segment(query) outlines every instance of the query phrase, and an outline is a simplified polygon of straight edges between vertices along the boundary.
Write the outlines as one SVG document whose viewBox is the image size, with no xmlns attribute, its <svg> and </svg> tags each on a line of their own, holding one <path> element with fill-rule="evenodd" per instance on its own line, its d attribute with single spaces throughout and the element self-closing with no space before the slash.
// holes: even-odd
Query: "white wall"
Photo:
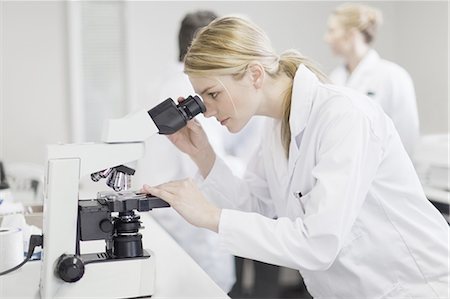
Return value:
<svg viewBox="0 0 450 299">
<path fill-rule="evenodd" d="M 396 23 L 396 42 L 395 61 L 406 68 L 410 73 L 414 81 L 417 95 L 422 134 L 449 132 L 449 95 L 448 91 L 449 85 L 448 61 L 449 57 L 449 48 L 448 3 L 442 2 L 432 4 L 427 2 L 413 2 L 404 7 L 399 2 L 395 7 L 395 11 L 402 16 Z"/>
<path fill-rule="evenodd" d="M 133 78 L 131 88 L 134 103 L 149 104 L 157 100 L 152 97 L 166 66 L 177 59 L 177 36 L 179 24 L 185 13 L 201 9 L 210 9 L 221 15 L 237 13 L 247 15 L 267 32 L 275 48 L 279 52 L 289 48 L 296 48 L 320 64 L 324 71 L 328 72 L 339 62 L 332 55 L 323 39 L 329 14 L 341 2 L 280 2 L 227 2 L 214 1 L 210 2 L 127 2 L 127 12 L 129 21 L 128 36 L 130 44 L 130 70 Z M 411 74 L 416 87 L 422 134 L 448 132 L 448 2 L 427 2 L 394 1 L 392 2 L 364 2 L 382 9 L 385 21 L 380 30 L 374 46 L 384 58 L 396 62 L 405 68 Z"/>
<path fill-rule="evenodd" d="M 0 1 L 1 18 L 0 87 L 0 158 L 10 162 L 23 161 L 43 163 L 45 156 L 45 144 L 71 141 L 70 126 L 67 46 L 67 16 L 64 2 Z M 319 62 L 324 70 L 328 71 L 337 64 L 323 40 L 328 14 L 340 2 L 218 2 L 148 2 L 130 1 L 126 3 L 128 49 L 129 53 L 130 96 L 127 100 L 135 106 L 151 103 L 154 91 L 167 64 L 177 59 L 177 34 L 179 23 L 185 13 L 200 9 L 211 9 L 221 15 L 235 13 L 247 14 L 268 33 L 278 51 L 293 47 Z M 401 1 L 397 2 L 376 2 L 372 4 L 383 10 L 385 21 L 375 45 L 382 56 L 398 63 L 409 71 L 416 85 L 422 133 L 448 132 L 448 2 L 411 2 Z"/>
<path fill-rule="evenodd" d="M 69 141 L 69 127 L 66 43 L 66 23 L 65 4 L 61 2 L 25 2 L 1 1 L 1 24 L 1 110 L 0 118 L 1 126 L 1 134 L 0 159 L 10 162 L 31 162 L 43 164 L 45 159 L 46 150 L 45 145 L 49 143 L 64 142 Z"/>
</svg>

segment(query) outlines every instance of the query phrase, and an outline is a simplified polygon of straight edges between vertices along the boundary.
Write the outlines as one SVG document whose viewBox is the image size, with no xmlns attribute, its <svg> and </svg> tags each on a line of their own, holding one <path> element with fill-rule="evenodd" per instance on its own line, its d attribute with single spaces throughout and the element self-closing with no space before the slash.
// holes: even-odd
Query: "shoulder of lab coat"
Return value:
<svg viewBox="0 0 450 299">
<path fill-rule="evenodd" d="M 358 79 L 362 76 L 367 76 L 368 73 L 373 73 L 373 71 L 380 67 L 382 61 L 378 53 L 374 49 L 370 49 L 366 55 L 365 55 L 351 74 L 349 72 L 344 64 L 342 64 L 334 69 L 330 74 L 330 78 L 333 84 L 343 85 L 359 90 L 357 85 Z"/>
<path fill-rule="evenodd" d="M 301 65 L 297 73 L 293 89 L 298 88 L 298 97 L 292 99 L 301 103 L 293 103 L 291 113 L 298 112 L 297 107 L 309 107 L 306 103 L 314 101 L 314 105 L 321 105 L 320 120 L 314 120 L 324 127 L 317 146 L 317 161 L 311 172 L 316 179 L 316 183 L 310 192 L 302 197 L 307 203 L 305 218 L 289 219 L 283 216 L 275 220 L 256 213 L 248 213 L 227 209 L 222 210 L 219 228 L 219 235 L 222 241 L 222 245 L 236 255 L 297 269 L 318 270 L 327 270 L 334 261 L 360 210 L 382 156 L 382 143 L 378 135 L 383 133 L 372 126 L 373 120 L 370 110 L 352 99 L 353 95 L 361 98 L 359 94 L 320 84 L 310 71 Z M 305 125 L 300 116 L 297 125 L 301 127 Z M 312 98 L 308 99 L 300 98 L 306 94 Z M 291 114 L 291 125 L 294 118 Z M 292 144 L 297 136 L 293 136 Z M 296 158 L 291 155 L 290 160 Z"/>
<path fill-rule="evenodd" d="M 397 64 L 381 58 L 375 50 L 371 49 L 350 76 L 344 65 L 339 66 L 331 73 L 330 78 L 334 84 L 347 86 L 361 92 L 366 93 L 368 88 L 367 84 L 376 84 L 378 90 L 372 90 L 377 94 L 373 97 L 381 106 L 386 114 L 392 119 L 394 125 L 400 136 L 403 145 L 411 157 L 419 137 L 419 120 L 414 87 L 412 79 L 406 70 Z"/>
<path fill-rule="evenodd" d="M 391 118 L 404 146 L 411 158 L 413 156 L 414 150 L 419 138 L 419 119 L 414 86 L 412 79 L 408 72 L 400 66 L 392 62 L 382 59 L 380 63 L 379 70 L 383 75 L 379 75 L 385 79 L 383 81 L 385 89 L 384 97 L 380 99 L 380 104 L 387 115 Z"/>
</svg>

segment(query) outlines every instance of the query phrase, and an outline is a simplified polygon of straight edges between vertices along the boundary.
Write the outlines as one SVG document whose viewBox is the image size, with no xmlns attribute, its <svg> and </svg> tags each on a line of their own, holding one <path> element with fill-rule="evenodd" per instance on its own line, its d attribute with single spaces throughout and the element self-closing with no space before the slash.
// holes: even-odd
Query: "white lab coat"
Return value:
<svg viewBox="0 0 450 299">
<path fill-rule="evenodd" d="M 408 73 L 398 65 L 392 62 L 381 59 L 377 52 L 371 48 L 365 56 L 350 75 L 344 64 L 337 68 L 330 74 L 330 78 L 334 84 L 346 86 L 359 91 L 369 96 L 379 103 L 385 112 L 392 120 L 399 134 L 403 144 L 409 155 L 413 157 L 414 148 L 419 140 L 419 120 L 415 93 L 413 83 Z"/>
<path fill-rule="evenodd" d="M 155 219 L 224 291 L 229 292 L 234 284 L 235 276 L 234 257 L 220 247 L 218 236 L 210 231 L 192 226 L 171 208 L 153 209 L 151 214 Z M 146 156 L 138 162 L 136 175 L 139 187 L 143 184 L 155 185 L 178 179 L 194 176 L 197 169 L 195 165 L 188 156 L 182 153 L 163 135 L 155 135 L 146 141 Z M 170 97 L 176 101 L 179 96 L 185 97 L 195 93 L 187 77 L 183 72 L 183 64 L 179 63 L 168 68 L 166 74 L 162 77 L 164 81 L 157 95 L 152 95 L 152 100 L 158 100 L 158 102 L 149 103 L 149 108 Z M 222 135 L 224 130 L 214 119 L 207 119 L 201 115 L 197 117 L 210 137 L 210 141 L 215 149 L 223 157 L 223 150 Z"/>
<path fill-rule="evenodd" d="M 294 81 L 290 119 L 292 136 L 289 153 L 289 160 L 285 158 L 279 137 L 279 122 L 275 121 L 268 125 L 266 138 L 261 145 L 261 149 L 249 166 L 246 180 L 236 179 L 221 160 L 217 159 L 207 178 L 199 183 L 206 196 L 223 207 L 219 225 L 219 234 L 222 246 L 233 254 L 299 270 L 310 293 L 317 298 L 364 298 L 447 297 L 449 273 L 449 228 L 442 216 L 426 199 L 412 164 L 391 121 L 378 105 L 365 96 L 346 88 L 321 84 L 313 73 L 302 65 L 298 70 Z"/>
</svg>

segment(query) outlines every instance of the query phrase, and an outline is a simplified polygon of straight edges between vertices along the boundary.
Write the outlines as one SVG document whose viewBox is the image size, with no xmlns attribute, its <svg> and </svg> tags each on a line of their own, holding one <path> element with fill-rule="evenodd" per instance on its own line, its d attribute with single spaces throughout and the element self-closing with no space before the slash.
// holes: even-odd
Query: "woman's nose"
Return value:
<svg viewBox="0 0 450 299">
<path fill-rule="evenodd" d="M 206 110 L 203 114 L 206 118 L 211 117 L 215 115 L 216 113 L 216 109 L 211 105 L 205 102 L 204 102 L 206 109 Z"/>
</svg>

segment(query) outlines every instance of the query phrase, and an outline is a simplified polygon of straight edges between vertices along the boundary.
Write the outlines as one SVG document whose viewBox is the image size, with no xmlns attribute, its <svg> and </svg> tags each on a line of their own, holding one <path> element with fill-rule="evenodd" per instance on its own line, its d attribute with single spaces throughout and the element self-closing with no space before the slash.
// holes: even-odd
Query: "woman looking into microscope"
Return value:
<svg viewBox="0 0 450 299">
<path fill-rule="evenodd" d="M 201 126 L 195 121 L 168 138 L 183 152 L 190 156 L 199 168 L 199 178 L 169 182 L 155 187 L 144 185 L 143 190 L 165 200 L 190 223 L 218 233 L 221 245 L 232 254 L 299 270 L 312 296 L 321 298 L 446 297 L 449 277 L 448 256 L 448 224 L 426 198 L 411 162 L 391 121 L 379 107 L 365 96 L 347 89 L 327 84 L 325 76 L 308 60 L 297 51 L 291 50 L 278 55 L 272 48 L 269 38 L 258 26 L 243 18 L 230 16 L 217 19 L 198 32 L 185 58 L 185 69 L 196 92 L 202 96 L 207 109 L 205 117 L 214 117 L 231 132 L 239 132 L 254 115 L 263 115 L 268 118 L 265 137 L 250 164 L 244 180 L 237 178 L 221 159 L 216 156 Z"/>
</svg>

